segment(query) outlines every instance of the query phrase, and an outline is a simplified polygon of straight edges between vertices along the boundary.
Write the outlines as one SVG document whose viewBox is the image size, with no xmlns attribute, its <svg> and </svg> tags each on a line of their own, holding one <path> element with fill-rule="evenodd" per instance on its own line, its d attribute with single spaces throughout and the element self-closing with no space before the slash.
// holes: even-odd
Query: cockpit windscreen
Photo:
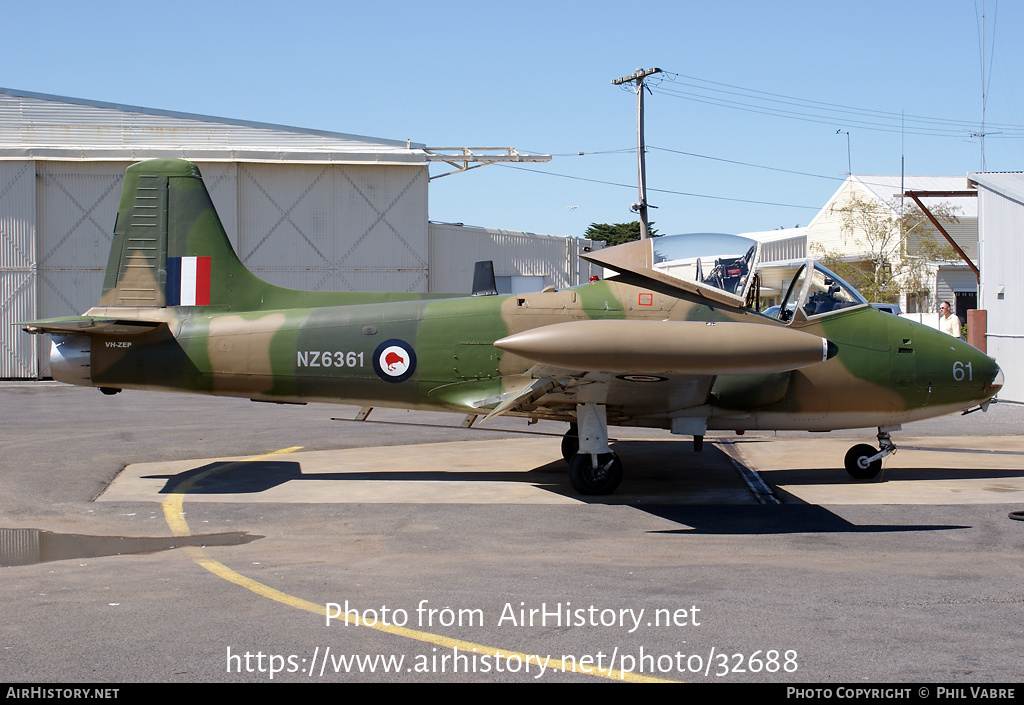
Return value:
<svg viewBox="0 0 1024 705">
<path fill-rule="evenodd" d="M 778 313 L 780 320 L 789 320 L 798 305 L 807 317 L 820 315 L 868 303 L 865 298 L 850 285 L 820 264 L 810 261 L 801 267 L 790 286 Z"/>
</svg>

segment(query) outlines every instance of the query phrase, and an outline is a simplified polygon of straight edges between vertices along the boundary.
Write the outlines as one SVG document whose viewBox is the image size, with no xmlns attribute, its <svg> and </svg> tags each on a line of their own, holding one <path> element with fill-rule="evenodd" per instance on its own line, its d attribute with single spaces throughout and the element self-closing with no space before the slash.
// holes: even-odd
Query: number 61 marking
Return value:
<svg viewBox="0 0 1024 705">
<path fill-rule="evenodd" d="M 970 362 L 964 363 L 960 361 L 954 361 L 952 369 L 952 374 L 954 381 L 962 381 L 966 378 L 969 382 L 973 380 L 972 363 Z"/>
</svg>

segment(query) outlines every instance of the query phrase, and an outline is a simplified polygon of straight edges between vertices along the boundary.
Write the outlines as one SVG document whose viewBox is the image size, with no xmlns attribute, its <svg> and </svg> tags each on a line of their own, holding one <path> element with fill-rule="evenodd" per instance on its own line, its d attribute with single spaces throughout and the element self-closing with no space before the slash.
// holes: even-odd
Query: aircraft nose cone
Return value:
<svg viewBox="0 0 1024 705">
<path fill-rule="evenodd" d="M 989 388 L 993 393 L 997 393 L 1000 390 L 1004 383 L 1004 378 L 1003 371 L 996 364 L 996 372 L 989 384 Z"/>
<path fill-rule="evenodd" d="M 1004 376 L 1003 372 L 994 359 L 977 350 L 975 357 L 970 357 L 962 355 L 964 362 L 962 367 L 953 370 L 954 376 L 963 376 L 968 388 L 972 373 L 975 383 L 981 382 L 980 397 L 975 399 L 980 403 L 985 403 L 997 394 L 1004 384 Z"/>
</svg>

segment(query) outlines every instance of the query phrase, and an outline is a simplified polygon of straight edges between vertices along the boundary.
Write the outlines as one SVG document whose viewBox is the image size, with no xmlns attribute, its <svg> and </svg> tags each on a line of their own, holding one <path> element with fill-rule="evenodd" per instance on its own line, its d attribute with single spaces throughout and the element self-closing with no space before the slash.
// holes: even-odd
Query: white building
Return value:
<svg viewBox="0 0 1024 705">
<path fill-rule="evenodd" d="M 807 227 L 796 227 L 776 230 L 747 233 L 741 235 L 756 240 L 761 244 L 760 259 L 762 263 L 759 269 L 761 278 L 760 287 L 760 310 L 780 304 L 799 268 L 807 258 Z"/>
<path fill-rule="evenodd" d="M 864 231 L 844 227 L 844 210 L 858 201 L 879 209 L 879 213 L 888 217 L 898 218 L 902 192 L 906 191 L 961 192 L 968 190 L 967 180 L 962 176 L 925 176 L 851 175 L 828 201 L 806 228 L 808 254 L 813 257 L 821 257 L 824 253 L 840 255 L 844 261 L 864 261 L 872 245 Z M 976 308 L 977 277 L 965 261 L 952 259 L 928 262 L 922 289 L 915 292 L 902 291 L 898 302 L 905 312 L 931 313 L 936 311 L 941 300 L 955 301 L 962 321 L 968 308 Z M 978 257 L 978 215 L 976 197 L 923 198 L 922 203 L 931 210 L 945 204 L 954 208 L 956 220 L 944 220 L 943 227 L 976 266 Z M 902 246 L 897 237 L 888 247 L 893 268 L 896 272 L 906 252 L 913 254 L 920 251 L 920 237 L 909 236 Z M 942 246 L 946 241 L 929 223 L 924 228 Z M 908 197 L 905 201 L 907 208 L 916 208 Z"/>
<path fill-rule="evenodd" d="M 125 167 L 153 157 L 182 157 L 197 163 L 227 232 L 242 261 L 259 276 L 275 284 L 298 289 L 470 293 L 474 258 L 495 260 L 498 279 L 520 286 L 574 285 L 580 282 L 579 251 L 595 245 L 589 241 L 465 227 L 459 240 L 446 227 L 428 223 L 429 163 L 479 160 L 476 155 L 454 157 L 435 154 L 422 144 L 60 97 L 0 88 L 0 378 L 29 378 L 48 375 L 48 347 L 11 324 L 21 320 L 77 314 L 98 302 Z"/>
<path fill-rule="evenodd" d="M 978 191 L 981 283 L 978 308 L 987 311 L 987 353 L 995 358 L 1004 372 L 1005 385 L 999 395 L 1000 400 L 1024 402 L 1024 277 L 1021 270 L 1024 263 L 1024 173 L 972 173 L 967 176 Z"/>
</svg>

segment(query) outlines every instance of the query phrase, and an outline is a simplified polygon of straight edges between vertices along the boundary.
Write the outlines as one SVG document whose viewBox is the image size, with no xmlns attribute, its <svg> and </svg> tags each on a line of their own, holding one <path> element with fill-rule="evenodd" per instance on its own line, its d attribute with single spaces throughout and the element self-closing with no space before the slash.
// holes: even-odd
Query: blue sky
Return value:
<svg viewBox="0 0 1024 705">
<path fill-rule="evenodd" d="M 431 182 L 431 219 L 564 235 L 581 235 L 589 223 L 632 221 L 629 206 L 636 198 L 635 95 L 610 83 L 640 67 L 661 67 L 666 73 L 646 97 L 649 199 L 654 226 L 661 232 L 739 232 L 805 225 L 838 187 L 847 168 L 847 135 L 854 174 L 897 174 L 903 153 L 908 174 L 965 174 L 982 166 L 978 139 L 981 117 L 981 0 L 814 2 L 523 2 L 184 2 L 169 3 L 4 2 L 5 35 L 0 85 L 21 90 L 417 142 L 436 147 L 506 147 L 558 155 L 546 165 L 490 166 Z M 986 0 L 987 130 L 986 161 L 990 171 L 1024 170 L 1024 94 L 1022 90 L 1024 3 Z M 898 115 L 907 115 L 901 135 Z"/>
</svg>

